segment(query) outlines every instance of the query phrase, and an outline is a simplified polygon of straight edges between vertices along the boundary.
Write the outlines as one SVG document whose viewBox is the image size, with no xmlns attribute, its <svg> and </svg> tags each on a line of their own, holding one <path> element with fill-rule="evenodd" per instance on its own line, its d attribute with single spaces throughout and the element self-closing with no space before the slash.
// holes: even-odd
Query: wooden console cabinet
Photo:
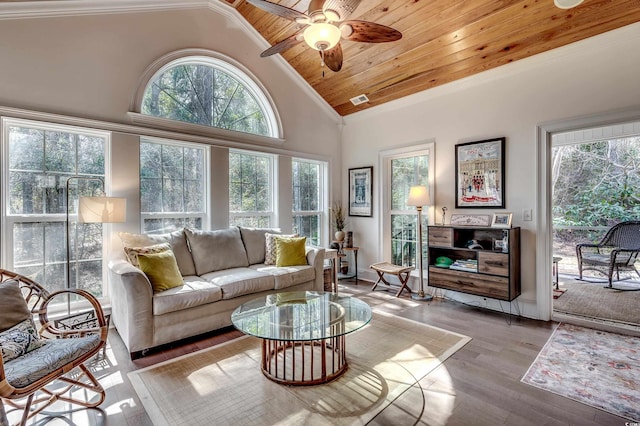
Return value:
<svg viewBox="0 0 640 426">
<path fill-rule="evenodd" d="M 428 226 L 428 247 L 429 273 L 428 286 L 452 290 L 507 301 L 511 301 L 521 295 L 520 266 L 520 227 L 502 229 L 502 228 L 459 226 Z M 436 261 L 441 255 L 455 261 L 466 261 L 472 265 L 477 262 L 477 268 L 469 270 L 460 270 L 453 267 L 436 266 Z M 507 248 L 505 252 L 497 246 L 503 241 L 507 241 Z M 472 240 L 476 241 L 482 248 L 469 248 Z"/>
</svg>

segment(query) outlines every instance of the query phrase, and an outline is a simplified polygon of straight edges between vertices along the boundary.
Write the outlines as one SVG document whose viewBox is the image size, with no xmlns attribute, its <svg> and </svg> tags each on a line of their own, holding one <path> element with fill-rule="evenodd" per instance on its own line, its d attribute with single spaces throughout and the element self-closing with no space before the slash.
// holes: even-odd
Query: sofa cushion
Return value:
<svg viewBox="0 0 640 426">
<path fill-rule="evenodd" d="M 175 287 L 182 286 L 183 282 L 174 254 L 170 249 L 159 253 L 139 254 L 138 257 L 140 268 L 147 276 L 153 288 L 154 292 L 162 292 Z"/>
<path fill-rule="evenodd" d="M 182 286 L 174 288 L 153 295 L 153 315 L 160 315 L 194 307 L 218 301 L 222 299 L 222 291 L 220 287 L 210 282 L 205 281 L 199 277 L 196 276 L 184 277 L 184 281 Z"/>
<path fill-rule="evenodd" d="M 276 233 L 265 233 L 265 257 L 264 264 L 269 265 L 275 265 L 277 256 L 276 245 L 275 239 L 278 237 L 282 237 L 289 238 L 298 237 L 298 234 L 293 234 L 287 235 Z"/>
<path fill-rule="evenodd" d="M 305 249 L 306 237 L 301 237 L 297 238 L 276 238 L 276 250 L 277 254 L 276 259 L 276 266 L 281 267 L 291 266 L 306 265 L 307 263 Z"/>
<path fill-rule="evenodd" d="M 10 279 L 0 283 L 0 311 L 3 315 L 0 315 L 0 332 L 7 330 L 24 320 L 32 318 L 32 315 L 29 309 L 19 286 L 19 282 L 12 279 Z"/>
<path fill-rule="evenodd" d="M 273 276 L 275 280 L 274 290 L 280 290 L 306 282 L 311 281 L 315 279 L 315 270 L 313 266 L 309 265 L 282 267 L 278 267 L 267 265 L 252 265 L 251 268 L 261 272 L 269 274 Z"/>
<path fill-rule="evenodd" d="M 249 268 L 233 268 L 233 269 L 218 271 L 205 274 L 200 277 L 218 286 L 222 289 L 222 299 L 229 299 L 245 295 L 274 289 L 275 284 L 275 280 L 272 275 Z"/>
<path fill-rule="evenodd" d="M 266 243 L 265 235 L 266 233 L 279 234 L 281 230 L 272 228 L 253 228 L 239 227 L 247 255 L 249 265 L 265 263 Z"/>
<path fill-rule="evenodd" d="M 211 231 L 203 231 L 187 229 L 185 230 L 192 254 L 194 262 L 196 275 L 201 276 L 206 273 L 239 267 L 245 267 L 249 265 L 245 248 L 239 230 L 236 226 L 228 229 Z"/>
<path fill-rule="evenodd" d="M 180 230 L 165 234 L 134 234 L 123 232 L 118 233 L 125 247 L 141 247 L 163 243 L 169 243 L 177 261 L 181 274 L 185 276 L 195 275 L 195 270 L 194 263 L 188 245 L 184 230 Z"/>
</svg>

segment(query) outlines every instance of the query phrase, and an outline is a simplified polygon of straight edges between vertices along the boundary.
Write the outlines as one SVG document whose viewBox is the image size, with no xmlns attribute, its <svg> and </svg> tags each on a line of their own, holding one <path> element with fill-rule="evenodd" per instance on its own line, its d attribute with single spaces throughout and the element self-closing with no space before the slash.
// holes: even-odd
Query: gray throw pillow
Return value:
<svg viewBox="0 0 640 426">
<path fill-rule="evenodd" d="M 185 231 L 192 255 L 197 275 L 201 276 L 205 273 L 238 267 L 246 267 L 249 265 L 245 248 L 241 236 L 240 231 L 236 226 L 228 229 L 212 231 L 204 231 L 185 229 Z"/>
<path fill-rule="evenodd" d="M 253 228 L 239 227 L 247 255 L 249 264 L 260 264 L 265 262 L 265 233 L 279 234 L 281 229 L 271 228 Z"/>
<path fill-rule="evenodd" d="M 31 319 L 32 315 L 29 309 L 20 289 L 18 281 L 11 279 L 0 283 L 0 333 L 7 330 L 27 319 Z"/>
</svg>

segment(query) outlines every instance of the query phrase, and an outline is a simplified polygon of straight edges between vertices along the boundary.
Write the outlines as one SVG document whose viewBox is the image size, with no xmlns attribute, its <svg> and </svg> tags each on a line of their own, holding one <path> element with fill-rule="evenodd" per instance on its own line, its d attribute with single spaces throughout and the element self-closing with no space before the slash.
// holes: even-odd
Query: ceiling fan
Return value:
<svg viewBox="0 0 640 426">
<path fill-rule="evenodd" d="M 362 0 L 311 0 L 306 14 L 284 6 L 264 0 L 246 0 L 251 4 L 265 11 L 295 22 L 304 26 L 303 30 L 279 42 L 261 53 L 260 57 L 265 57 L 288 50 L 304 40 L 311 48 L 318 50 L 322 59 L 322 65 L 326 64 L 328 68 L 335 72 L 340 71 L 343 63 L 343 55 L 340 43 L 341 39 L 358 42 L 373 43 L 390 42 L 398 40 L 403 36 L 400 32 L 390 27 L 368 21 L 356 20 L 345 20 L 358 6 Z"/>
</svg>

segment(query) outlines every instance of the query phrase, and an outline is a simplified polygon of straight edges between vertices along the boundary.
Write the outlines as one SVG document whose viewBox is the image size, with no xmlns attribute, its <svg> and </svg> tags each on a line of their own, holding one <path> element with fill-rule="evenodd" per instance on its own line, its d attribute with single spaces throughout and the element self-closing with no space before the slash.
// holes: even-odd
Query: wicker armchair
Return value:
<svg viewBox="0 0 640 426">
<path fill-rule="evenodd" d="M 39 334 L 47 342 L 42 346 L 5 363 L 0 355 L 0 402 L 10 409 L 23 409 L 21 424 L 26 424 L 27 420 L 58 400 L 76 404 L 86 407 L 96 407 L 105 400 L 105 391 L 84 363 L 94 356 L 106 345 L 107 325 L 102 308 L 96 298 L 84 290 L 74 289 L 57 291 L 50 294 L 39 284 L 25 277 L 12 272 L 0 269 L 0 282 L 11 280 L 17 281 L 31 313 L 37 316 L 40 327 Z M 47 310 L 51 301 L 61 296 L 65 302 L 69 294 L 76 295 L 84 298 L 91 304 L 93 321 L 87 328 L 69 327 L 57 328 L 56 322 L 49 319 Z M 0 312 L 0 317 L 11 313 Z M 77 398 L 75 394 L 81 394 L 83 398 Z"/>
<path fill-rule="evenodd" d="M 640 221 L 627 221 L 616 224 L 608 230 L 606 234 L 600 242 L 596 244 L 584 243 L 576 245 L 576 252 L 578 261 L 579 275 L 579 279 L 582 279 L 583 271 L 592 270 L 602 273 L 608 276 L 608 287 L 613 289 L 613 274 L 616 273 L 616 281 L 620 281 L 620 271 L 635 271 L 640 277 L 640 272 L 636 269 L 634 265 L 640 251 Z M 626 288 L 621 290 L 630 290 Z"/>
</svg>

